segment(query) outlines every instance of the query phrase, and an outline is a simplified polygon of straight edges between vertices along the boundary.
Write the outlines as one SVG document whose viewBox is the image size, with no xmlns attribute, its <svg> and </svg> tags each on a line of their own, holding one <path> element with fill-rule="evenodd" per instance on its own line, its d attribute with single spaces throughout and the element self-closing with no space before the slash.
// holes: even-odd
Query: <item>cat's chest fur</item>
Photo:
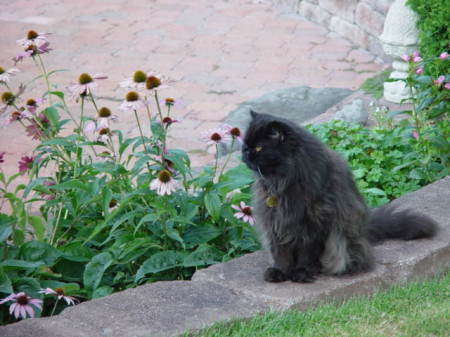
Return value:
<svg viewBox="0 0 450 337">
<path fill-rule="evenodd" d="M 283 192 L 285 188 L 282 181 L 278 184 L 271 184 L 270 187 L 262 179 L 257 179 L 253 186 L 253 201 L 255 220 L 262 230 L 266 233 L 266 237 L 273 238 L 282 243 L 287 243 L 295 239 L 297 230 L 289 225 L 292 212 L 292 200 L 289 200 L 289 196 Z"/>
</svg>

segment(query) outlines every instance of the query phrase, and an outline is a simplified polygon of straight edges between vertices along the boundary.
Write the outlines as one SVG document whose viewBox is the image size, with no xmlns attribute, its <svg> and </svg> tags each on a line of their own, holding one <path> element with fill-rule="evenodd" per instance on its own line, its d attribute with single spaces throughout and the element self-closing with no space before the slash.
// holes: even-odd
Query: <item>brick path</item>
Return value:
<svg viewBox="0 0 450 337">
<path fill-rule="evenodd" d="M 164 74 L 175 80 L 174 86 L 161 93 L 162 97 L 173 97 L 182 103 L 174 109 L 174 115 L 183 121 L 173 127 L 171 145 L 191 152 L 194 166 L 211 160 L 212 156 L 198 138 L 201 131 L 216 126 L 237 104 L 273 90 L 301 85 L 316 87 L 342 87 L 356 89 L 365 80 L 384 67 L 374 62 L 371 55 L 352 46 L 349 42 L 320 26 L 293 15 L 283 14 L 266 4 L 250 0 L 106 0 L 102 1 L 72 0 L 0 0 L 1 47 L 0 66 L 8 68 L 12 65 L 11 58 L 22 50 L 14 43 L 31 29 L 41 32 L 51 32 L 51 46 L 54 50 L 45 59 L 49 69 L 69 68 L 68 72 L 55 74 L 55 82 L 64 87 L 84 72 L 103 72 L 110 78 L 100 83 L 99 95 L 108 98 L 99 104 L 115 108 L 120 104 L 110 98 L 121 99 L 126 92 L 117 84 L 138 69 Z M 0 151 L 7 151 L 6 163 L 2 165 L 8 173 L 16 172 L 18 159 L 32 150 L 33 144 L 17 123 L 9 126 L 0 126 Z M 30 59 L 17 65 L 24 72 L 15 78 L 13 84 L 30 79 L 35 75 L 30 73 L 34 66 Z M 119 128 L 131 133 L 137 133 L 132 116 L 126 116 L 115 109 L 120 116 Z M 44 85 L 30 86 L 31 92 L 24 95 L 25 100 L 44 91 Z"/>
</svg>

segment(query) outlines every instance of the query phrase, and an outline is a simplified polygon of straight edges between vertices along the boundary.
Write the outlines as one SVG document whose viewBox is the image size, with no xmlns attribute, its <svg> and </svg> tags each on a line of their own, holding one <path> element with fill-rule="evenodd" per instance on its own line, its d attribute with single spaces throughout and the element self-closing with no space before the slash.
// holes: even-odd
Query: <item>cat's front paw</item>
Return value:
<svg viewBox="0 0 450 337">
<path fill-rule="evenodd" d="M 268 282 L 275 282 L 273 283 L 283 282 L 287 280 L 287 278 L 286 276 L 280 269 L 271 267 L 267 269 L 266 269 L 264 273 L 264 280 Z"/>
<path fill-rule="evenodd" d="M 294 270 L 290 275 L 290 280 L 294 282 L 303 283 L 309 283 L 314 282 L 315 278 L 313 273 L 312 272 L 302 268 L 301 268 Z"/>
</svg>

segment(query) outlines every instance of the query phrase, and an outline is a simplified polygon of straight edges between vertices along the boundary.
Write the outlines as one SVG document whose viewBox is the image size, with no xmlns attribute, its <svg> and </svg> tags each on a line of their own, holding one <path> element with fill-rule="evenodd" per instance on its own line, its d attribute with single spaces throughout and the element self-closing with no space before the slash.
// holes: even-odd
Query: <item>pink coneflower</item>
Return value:
<svg viewBox="0 0 450 337">
<path fill-rule="evenodd" d="M 416 63 L 423 61 L 421 60 L 423 59 L 419 56 L 414 56 L 413 58 L 413 62 Z"/>
<path fill-rule="evenodd" d="M 49 127 L 50 123 L 50 122 L 46 116 L 42 114 L 39 114 L 41 115 L 35 117 L 35 119 L 30 119 L 30 125 L 26 126 L 27 137 L 28 136 L 32 137 L 32 139 L 38 140 L 43 138 L 45 134 L 44 131 Z"/>
<path fill-rule="evenodd" d="M 450 82 L 446 83 L 445 82 L 444 88 L 448 90 L 450 90 Z"/>
<path fill-rule="evenodd" d="M 0 163 L 3 163 L 4 161 L 4 156 L 6 152 L 0 152 Z"/>
<path fill-rule="evenodd" d="M 445 77 L 446 76 L 442 75 L 440 76 L 435 80 L 434 81 L 435 84 L 439 86 L 440 86 L 444 83 L 445 79 Z"/>
<path fill-rule="evenodd" d="M 245 202 L 241 201 L 239 206 L 235 205 L 231 205 L 232 208 L 238 212 L 234 214 L 235 217 L 239 219 L 252 225 L 256 224 L 252 215 L 252 207 L 245 204 Z"/>
<path fill-rule="evenodd" d="M 446 60 L 448 58 L 449 54 L 446 52 L 442 52 L 439 57 L 441 60 Z"/>
<path fill-rule="evenodd" d="M 127 94 L 124 101 L 122 103 L 119 108 L 124 111 L 127 112 L 134 111 L 145 107 L 145 103 L 140 97 L 138 93 L 134 91 L 131 91 L 127 93 Z"/>
<path fill-rule="evenodd" d="M 148 74 L 140 70 L 138 70 L 134 72 L 132 76 L 128 78 L 121 82 L 119 83 L 120 87 L 125 88 L 136 90 L 143 90 L 145 87 L 147 76 L 151 75 L 153 73 L 148 73 Z"/>
<path fill-rule="evenodd" d="M 29 57 L 33 57 L 37 55 L 47 53 L 52 50 L 49 46 L 49 42 L 46 42 L 41 45 L 37 46 L 38 45 L 31 45 L 27 47 L 24 51 L 13 58 L 13 60 L 16 64 L 21 61 L 25 58 Z"/>
<path fill-rule="evenodd" d="M 424 70 L 422 67 L 420 67 L 416 69 L 415 73 L 418 75 L 419 75 L 423 74 Z"/>
<path fill-rule="evenodd" d="M 80 301 L 74 297 L 65 295 L 64 291 L 62 288 L 58 288 L 54 289 L 54 290 L 50 288 L 42 289 L 42 290 L 38 292 L 47 295 L 53 295 L 57 297 L 58 299 L 59 300 L 64 299 L 62 300 L 66 301 L 67 305 L 74 305 L 75 303 Z"/>
<path fill-rule="evenodd" d="M 242 142 L 242 134 L 241 130 L 237 127 L 233 127 L 227 124 L 225 124 L 224 126 L 223 124 L 223 128 L 233 139 L 237 139 L 241 144 Z"/>
<path fill-rule="evenodd" d="M 103 128 L 99 130 L 99 136 L 97 137 L 97 141 L 105 143 L 107 143 L 111 135 L 109 128 Z"/>
<path fill-rule="evenodd" d="M 146 89 L 151 91 L 152 92 L 156 90 L 160 90 L 162 89 L 169 88 L 172 81 L 170 80 L 166 77 L 158 74 L 152 73 L 150 73 L 147 78 L 145 83 L 145 87 Z"/>
<path fill-rule="evenodd" d="M 417 131 L 415 130 L 413 130 L 412 133 L 412 137 L 415 139 L 419 139 L 419 135 Z"/>
<path fill-rule="evenodd" d="M 7 91 L 9 92 L 6 92 L 2 93 L 1 98 L 1 102 L 3 103 L 0 107 L 0 113 L 4 113 L 5 112 L 10 108 L 15 106 L 15 102 L 17 98 L 17 96 L 13 94 L 14 93 Z"/>
<path fill-rule="evenodd" d="M 35 158 L 36 157 L 23 156 L 19 162 L 18 164 L 19 166 L 19 173 L 23 174 L 30 170 L 33 166 L 33 165 Z"/>
<path fill-rule="evenodd" d="M 166 195 L 164 194 L 170 195 L 171 193 L 176 191 L 179 187 L 179 186 L 178 182 L 174 179 L 172 177 L 171 173 L 167 170 L 161 170 L 158 174 L 157 178 L 151 181 L 150 188 L 152 190 L 156 190 L 159 195 Z"/>
<path fill-rule="evenodd" d="M 48 33 L 41 33 L 43 32 L 38 33 L 34 30 L 30 30 L 27 34 L 27 37 L 16 41 L 18 45 L 25 47 L 27 47 L 31 45 L 34 45 L 39 46 L 43 44 L 48 43 L 48 41 L 47 37 Z"/>
<path fill-rule="evenodd" d="M 31 114 L 35 114 L 39 105 L 43 103 L 46 100 L 44 99 L 41 98 L 37 99 L 28 99 L 25 104 L 25 110 Z"/>
<path fill-rule="evenodd" d="M 202 132 L 201 137 L 201 139 L 207 143 L 208 145 L 212 145 L 216 144 L 225 143 L 231 140 L 231 135 L 225 129 L 221 128 L 214 128 L 207 131 Z"/>
<path fill-rule="evenodd" d="M 4 68 L 0 67 L 0 82 L 7 83 L 10 81 L 10 76 L 15 76 L 16 73 L 20 72 L 20 70 L 16 68 L 12 68 L 5 70 Z"/>
<path fill-rule="evenodd" d="M 78 79 L 78 83 L 70 85 L 68 88 L 71 91 L 73 99 L 78 100 L 80 96 L 84 97 L 94 93 L 98 85 L 94 80 L 108 79 L 108 77 L 104 75 L 99 73 L 92 76 L 87 73 L 82 73 Z"/>
<path fill-rule="evenodd" d="M 0 301 L 0 305 L 9 301 L 14 301 L 10 305 L 9 309 L 9 313 L 14 315 L 17 320 L 20 317 L 24 319 L 28 316 L 33 318 L 35 313 L 33 306 L 42 311 L 42 307 L 43 301 L 39 299 L 34 299 L 22 292 L 16 294 L 12 294 Z"/>
<path fill-rule="evenodd" d="M 109 128 L 110 125 L 110 121 L 113 121 L 117 120 L 117 116 L 113 115 L 112 114 L 110 109 L 106 107 L 103 107 L 98 110 L 97 116 L 96 123 L 97 130 L 104 128 Z"/>
</svg>

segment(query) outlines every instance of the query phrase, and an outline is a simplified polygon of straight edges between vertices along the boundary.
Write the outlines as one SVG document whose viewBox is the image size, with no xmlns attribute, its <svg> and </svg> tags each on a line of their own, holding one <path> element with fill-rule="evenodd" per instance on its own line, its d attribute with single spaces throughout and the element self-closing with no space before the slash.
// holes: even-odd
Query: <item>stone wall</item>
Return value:
<svg viewBox="0 0 450 337">
<path fill-rule="evenodd" d="M 385 58 L 379 38 L 383 30 L 384 21 L 388 10 L 394 0 L 271 0 L 272 4 L 283 7 L 285 9 L 295 11 L 300 15 L 312 21 L 319 23 L 332 31 L 336 32 L 361 47 L 380 57 Z"/>
</svg>

